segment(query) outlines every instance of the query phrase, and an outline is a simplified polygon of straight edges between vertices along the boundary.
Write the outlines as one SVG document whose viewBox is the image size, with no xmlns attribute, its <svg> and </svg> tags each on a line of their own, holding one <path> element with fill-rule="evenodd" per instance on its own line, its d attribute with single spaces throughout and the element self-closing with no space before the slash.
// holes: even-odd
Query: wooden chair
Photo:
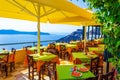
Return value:
<svg viewBox="0 0 120 80">
<path fill-rule="evenodd" d="M 50 43 L 48 46 L 48 49 L 55 49 L 56 45 L 54 43 Z"/>
<path fill-rule="evenodd" d="M 77 58 L 72 62 L 75 64 L 82 64 L 82 61 L 78 58 Z"/>
<path fill-rule="evenodd" d="M 8 64 L 9 56 L 9 52 L 5 53 L 7 52 L 3 53 L 1 53 L 0 56 L 0 71 L 3 72 L 3 70 L 6 74 L 6 78 L 8 75 L 8 68 L 9 62 Z"/>
<path fill-rule="evenodd" d="M 66 48 L 66 49 L 63 55 L 63 59 L 66 60 L 71 61 L 72 55 L 72 49 L 73 48 L 70 47 Z"/>
<path fill-rule="evenodd" d="M 37 65 L 36 60 L 35 62 L 32 55 L 31 57 L 29 53 L 27 56 L 28 62 L 28 78 L 31 79 L 30 77 L 30 73 L 32 76 L 32 80 L 34 80 L 34 73 L 37 72 Z M 41 74 L 43 73 L 42 68 L 43 70 L 43 66 L 42 64 L 41 69 L 38 73 L 39 80 L 41 80 Z M 43 80 L 43 75 L 42 78 Z"/>
<path fill-rule="evenodd" d="M 57 76 L 56 67 L 56 62 L 54 62 L 48 61 L 50 62 L 46 62 L 48 70 L 48 75 L 50 79 L 51 80 L 57 80 Z"/>
<path fill-rule="evenodd" d="M 51 53 L 59 56 L 59 53 L 57 49 L 56 50 L 56 45 L 53 43 L 51 43 L 48 45 L 47 52 L 50 52 Z"/>
<path fill-rule="evenodd" d="M 31 55 L 30 57 L 28 53 L 27 57 L 28 63 L 28 77 L 30 80 L 31 69 L 32 67 L 32 80 L 34 79 L 34 69 L 36 70 L 36 68 L 34 68 L 34 65 L 33 57 Z"/>
<path fill-rule="evenodd" d="M 82 51 L 82 47 L 81 49 L 82 44 L 81 43 L 77 43 L 76 46 L 75 50 L 76 52 L 81 51 Z"/>
<path fill-rule="evenodd" d="M 98 74 L 103 74 L 103 54 L 99 54 L 98 57 L 99 55 L 99 59 L 98 70 Z"/>
<path fill-rule="evenodd" d="M 12 54 L 11 58 L 12 56 L 12 61 L 10 61 L 10 72 L 12 72 L 12 69 L 15 69 L 15 57 L 16 49 L 14 48 L 11 49 Z"/>
<path fill-rule="evenodd" d="M 64 59 L 64 55 L 66 52 L 66 46 L 64 45 L 60 45 L 56 47 L 58 48 L 57 49 L 59 53 L 59 57 L 63 59 Z"/>
<path fill-rule="evenodd" d="M 114 76 L 115 69 L 112 70 L 112 71 L 105 74 L 102 74 L 100 80 L 113 80 Z"/>
<path fill-rule="evenodd" d="M 95 51 L 92 52 L 95 53 L 99 58 L 98 70 L 98 74 L 103 74 L 103 54 L 99 53 Z"/>
<path fill-rule="evenodd" d="M 61 47 L 61 45 L 57 45 L 56 48 L 58 52 L 58 57 L 62 58 Z"/>
<path fill-rule="evenodd" d="M 98 73 L 98 67 L 99 61 L 99 57 L 95 57 L 97 58 L 91 58 L 90 69 L 90 71 L 94 73 L 96 76 Z"/>
<path fill-rule="evenodd" d="M 57 49 L 47 49 L 47 52 L 49 52 L 53 54 L 58 55 L 58 53 Z"/>
<path fill-rule="evenodd" d="M 84 42 L 81 42 L 76 45 L 76 50 L 81 51 L 79 52 L 84 51 Z M 77 48 L 78 48 L 78 49 L 77 50 Z"/>
</svg>

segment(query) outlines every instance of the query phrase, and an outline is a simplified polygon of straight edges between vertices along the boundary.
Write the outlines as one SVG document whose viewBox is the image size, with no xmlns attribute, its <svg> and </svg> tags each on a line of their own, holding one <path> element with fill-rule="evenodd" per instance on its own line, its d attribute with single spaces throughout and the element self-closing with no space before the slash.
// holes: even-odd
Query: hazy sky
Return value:
<svg viewBox="0 0 120 80">
<path fill-rule="evenodd" d="M 20 31 L 37 31 L 37 23 L 35 22 L 28 21 L 22 20 L 12 19 L 4 18 L 0 18 L 0 29 L 12 29 Z M 72 33 L 70 32 L 77 30 L 75 29 L 80 29 L 81 27 L 70 25 L 61 25 L 55 24 L 45 23 L 41 23 L 41 31 L 44 32 L 53 33 L 58 34 L 62 33 L 60 34 L 68 33 Z M 73 4 L 74 3 L 79 6 L 83 8 L 87 8 L 86 4 L 81 1 L 83 0 L 81 0 L 78 2 L 75 0 L 73 0 Z"/>
</svg>

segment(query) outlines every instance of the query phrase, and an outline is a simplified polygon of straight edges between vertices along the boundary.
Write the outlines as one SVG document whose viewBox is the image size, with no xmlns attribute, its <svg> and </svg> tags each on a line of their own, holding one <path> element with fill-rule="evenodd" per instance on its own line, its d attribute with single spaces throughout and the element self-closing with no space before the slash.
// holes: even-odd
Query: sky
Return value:
<svg viewBox="0 0 120 80">
<path fill-rule="evenodd" d="M 3 29 L 12 29 L 20 31 L 37 31 L 37 23 L 35 22 L 28 21 L 15 19 L 1 18 L 0 19 L 0 30 Z M 41 30 L 39 31 L 43 32 L 47 32 L 53 34 L 68 34 L 76 30 L 76 29 L 80 29 L 83 27 L 70 25 L 59 24 L 55 24 L 45 23 L 41 23 L 41 29 L 40 27 Z M 77 0 L 72 0 L 73 3 L 83 8 L 87 8 L 87 6 L 85 3 L 84 4 L 82 0 L 76 1 Z"/>
</svg>

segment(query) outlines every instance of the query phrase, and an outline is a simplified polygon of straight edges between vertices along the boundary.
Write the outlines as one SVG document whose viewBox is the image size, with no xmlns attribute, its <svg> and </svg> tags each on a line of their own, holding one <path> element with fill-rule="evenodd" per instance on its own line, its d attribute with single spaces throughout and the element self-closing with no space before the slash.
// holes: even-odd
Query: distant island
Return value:
<svg viewBox="0 0 120 80">
<path fill-rule="evenodd" d="M 28 32 L 22 31 L 10 30 L 6 30 L 2 29 L 1 31 L 0 29 L 0 34 L 26 34 L 37 35 L 37 32 Z M 40 32 L 41 35 L 50 35 L 50 33 Z"/>
</svg>

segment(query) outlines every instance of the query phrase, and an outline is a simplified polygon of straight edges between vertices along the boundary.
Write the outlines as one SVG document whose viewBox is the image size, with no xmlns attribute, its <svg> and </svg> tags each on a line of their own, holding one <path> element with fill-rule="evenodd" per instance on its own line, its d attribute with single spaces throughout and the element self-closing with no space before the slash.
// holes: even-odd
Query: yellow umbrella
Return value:
<svg viewBox="0 0 120 80">
<path fill-rule="evenodd" d="M 39 52 L 40 48 L 40 22 L 46 22 L 48 21 L 52 23 L 57 20 L 62 19 L 66 17 L 70 17 L 80 15 L 78 16 L 82 16 L 89 19 L 90 17 L 91 19 L 91 14 L 85 10 L 76 6 L 75 5 L 71 3 L 66 0 L 0 0 L 0 17 L 12 18 L 25 20 L 36 21 L 38 22 L 37 29 L 38 27 L 38 54 L 40 51 Z"/>
<path fill-rule="evenodd" d="M 92 13 L 91 13 L 86 10 L 75 5 L 70 2 L 69 2 L 66 0 L 30 0 L 28 1 L 37 2 L 41 4 L 48 5 L 59 10 L 63 10 L 68 12 L 76 14 L 82 17 L 84 17 L 90 19 L 92 15 Z M 66 14 L 66 16 L 67 16 L 67 15 Z"/>
<path fill-rule="evenodd" d="M 62 24 L 67 24 L 79 26 L 81 25 L 84 26 L 97 25 L 102 25 L 99 23 L 95 21 L 97 20 L 93 19 L 92 20 L 92 15 L 91 18 L 86 18 L 79 16 L 74 16 L 72 17 L 67 17 L 63 19 L 57 20 L 53 23 Z"/>
</svg>

